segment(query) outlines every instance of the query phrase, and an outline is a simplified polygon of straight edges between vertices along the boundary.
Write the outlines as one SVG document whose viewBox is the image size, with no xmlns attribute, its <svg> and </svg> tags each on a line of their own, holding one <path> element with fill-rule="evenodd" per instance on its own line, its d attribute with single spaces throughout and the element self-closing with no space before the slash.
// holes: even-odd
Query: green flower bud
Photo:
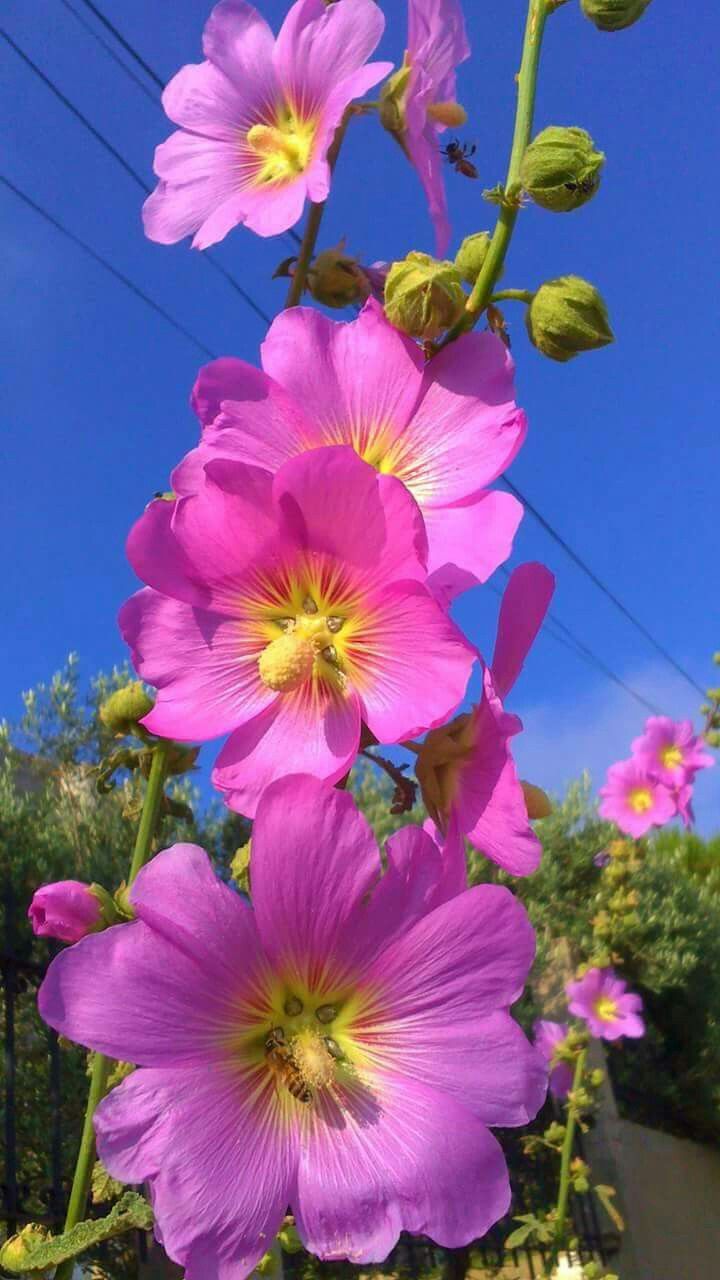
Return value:
<svg viewBox="0 0 720 1280">
<path fill-rule="evenodd" d="M 379 118 L 381 123 L 386 130 L 396 136 L 404 133 L 406 128 L 405 105 L 406 93 L 411 73 L 411 68 L 407 60 L 406 53 L 402 66 L 390 76 L 380 90 Z"/>
<path fill-rule="evenodd" d="M 272 1276 L 278 1270 L 278 1260 L 272 1251 L 267 1251 L 256 1265 L 255 1269 L 258 1275 L 263 1276 Z"/>
<path fill-rule="evenodd" d="M 281 1228 L 277 1237 L 282 1249 L 285 1253 L 292 1254 L 302 1250 L 303 1246 L 295 1225 L 293 1221 L 286 1221 Z"/>
<path fill-rule="evenodd" d="M 521 180 L 524 189 L 540 207 L 555 212 L 573 211 L 589 201 L 595 194 L 599 185 L 600 173 L 605 161 L 604 153 L 596 150 L 589 134 L 581 128 L 550 126 L 539 133 L 526 149 L 521 166 Z"/>
<path fill-rule="evenodd" d="M 427 254 L 419 252 L 410 252 L 405 259 L 391 265 L 385 284 L 385 311 L 390 323 L 413 338 L 433 339 L 450 327 L 460 315 L 465 305 L 466 297 L 457 268 L 449 261 L 437 261 Z"/>
<path fill-rule="evenodd" d="M 154 705 L 154 700 L 146 691 L 140 681 L 134 681 L 113 693 L 99 708 L 99 717 L 103 725 L 117 737 L 123 737 L 130 733 L 141 719 L 151 711 Z"/>
<path fill-rule="evenodd" d="M 544 355 L 561 362 L 566 362 L 581 352 L 598 349 L 614 341 L 605 304 L 599 292 L 588 282 L 579 277 L 570 275 L 549 281 L 540 286 L 526 312 L 526 326 L 531 343 Z"/>
<path fill-rule="evenodd" d="M 96 883 L 91 883 L 88 890 L 96 899 L 100 907 L 100 921 L 94 931 L 100 930 L 104 928 L 119 923 L 120 916 L 112 895 L 102 886 Z"/>
<path fill-rule="evenodd" d="M 643 15 L 651 0 L 581 0 L 581 9 L 584 14 L 599 30 L 612 32 L 626 28 L 637 22 Z"/>
<path fill-rule="evenodd" d="M 7 1239 L 0 1249 L 0 1268 L 11 1273 L 17 1273 L 36 1248 L 45 1243 L 51 1238 L 51 1233 L 39 1224 L 29 1223 L 18 1233 Z M 39 1271 L 26 1274 L 39 1277 L 48 1273 Z"/>
<path fill-rule="evenodd" d="M 491 241 L 490 233 L 484 231 L 475 233 L 465 237 L 455 258 L 455 268 L 465 282 L 470 285 L 474 285 L 486 258 Z"/>
<path fill-rule="evenodd" d="M 331 308 L 342 308 L 366 301 L 370 294 L 370 282 L 356 260 L 345 253 L 345 242 L 343 238 L 334 248 L 322 251 L 313 261 L 308 271 L 307 280 L 307 288 L 311 295 L 321 304 Z"/>
<path fill-rule="evenodd" d="M 251 842 L 249 839 L 246 844 L 238 848 L 230 863 L 230 871 L 231 877 L 242 890 L 247 893 L 249 890 L 249 871 L 251 855 Z"/>
</svg>

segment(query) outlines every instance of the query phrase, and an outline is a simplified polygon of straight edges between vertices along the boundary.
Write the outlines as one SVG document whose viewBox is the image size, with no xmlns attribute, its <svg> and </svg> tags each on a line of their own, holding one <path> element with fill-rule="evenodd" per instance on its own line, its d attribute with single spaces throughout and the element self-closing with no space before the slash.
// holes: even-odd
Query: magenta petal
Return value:
<svg viewBox="0 0 720 1280">
<path fill-rule="evenodd" d="M 352 797 L 313 777 L 291 776 L 274 783 L 264 793 L 257 808 L 252 837 L 251 874 L 254 911 L 265 951 L 282 973 L 288 971 L 313 986 L 326 984 L 331 967 L 338 983 L 344 957 L 353 953 L 355 922 L 363 900 L 380 876 L 381 866 L 376 840 L 364 816 L 359 813 Z"/>
<path fill-rule="evenodd" d="M 459 828 L 476 848 L 513 875 L 527 875 L 536 869 L 540 862 L 542 847 L 529 822 L 524 795 L 509 748 L 508 740 L 520 724 L 516 719 L 504 713 L 495 699 L 485 693 L 481 705 L 474 711 L 475 721 L 474 743 L 470 756 L 460 772 L 457 793 L 453 805 Z"/>
<path fill-rule="evenodd" d="M 232 1071 L 221 1073 L 200 1068 L 192 1070 L 138 1070 L 100 1104 L 95 1119 L 99 1154 L 106 1168 L 124 1182 L 147 1183 L 161 1240 L 170 1257 L 184 1266 L 187 1280 L 238 1280 L 250 1272 L 273 1240 L 295 1190 L 298 1140 L 292 1128 L 282 1125 L 267 1091 L 259 1094 Z"/>
<path fill-rule="evenodd" d="M 382 1261 L 392 1249 L 401 1230 L 427 1235 L 445 1247 L 458 1247 L 484 1234 L 506 1211 L 511 1197 L 502 1149 L 481 1122 L 455 1100 L 409 1078 L 374 1071 L 372 1089 L 351 1094 L 343 1113 L 328 1105 L 324 1114 L 312 1117 L 300 1153 L 296 1201 L 292 1202 L 298 1229 L 307 1249 L 324 1259 L 349 1258 L 352 1263 Z"/>
<path fill-rule="evenodd" d="M 354 925 L 358 955 L 367 963 L 378 950 L 386 947 L 420 919 L 456 893 L 455 865 L 447 860 L 438 846 L 428 833 L 418 826 L 407 825 L 388 838 L 386 846 L 387 867 L 366 907 Z"/>
<path fill-rule="evenodd" d="M 461 592 L 479 583 L 484 583 L 511 554 L 514 537 L 523 515 L 523 505 L 511 495 L 500 491 L 484 491 L 463 503 L 448 507 L 426 507 L 424 513 L 430 551 L 428 565 L 429 585 L 438 602 L 445 607 Z"/>
<path fill-rule="evenodd" d="M 277 696 L 260 681 L 257 664 L 257 640 L 248 638 L 245 627 L 236 619 L 227 619 L 206 610 L 197 609 L 146 588 L 130 598 L 119 612 L 120 633 L 131 648 L 133 663 L 138 674 L 158 690 L 155 706 L 143 722 L 152 733 L 184 740 L 207 740 L 229 731 L 271 705 Z"/>
<path fill-rule="evenodd" d="M 304 772 L 331 782 L 337 781 L 348 772 L 356 756 L 360 737 L 360 707 L 355 695 L 329 698 L 315 692 L 311 685 L 279 696 L 267 709 L 234 731 L 219 754 L 212 776 L 214 784 L 225 794 L 226 804 L 240 813 L 253 818 L 259 798 L 266 786 L 289 773 Z"/>
<path fill-rule="evenodd" d="M 242 117 L 246 97 L 222 72 L 209 61 L 198 64 L 189 64 L 180 69 L 167 85 L 162 96 L 162 104 L 168 118 L 188 131 L 187 135 L 222 141 L 231 144 L 235 143 L 239 121 Z"/>
<path fill-rule="evenodd" d="M 339 5 L 326 5 L 323 0 L 296 0 L 288 12 L 278 35 L 274 51 L 274 65 L 280 82 L 292 101 L 319 106 L 323 104 L 334 84 L 358 70 L 374 50 L 383 33 L 385 22 L 381 9 L 371 0 L 345 0 Z"/>
<path fill-rule="evenodd" d="M 245 97 L 250 91 L 254 99 L 265 100 L 270 108 L 277 86 L 271 69 L 274 45 L 274 36 L 266 21 L 254 7 L 243 0 L 221 0 L 213 8 L 203 31 L 203 53 Z"/>
<path fill-rule="evenodd" d="M 192 896 L 177 917 L 177 894 L 162 906 L 159 929 L 141 919 L 87 937 L 54 959 L 38 994 L 41 1017 L 66 1037 L 117 1059 L 149 1066 L 175 1066 L 206 1062 L 221 1055 L 229 1030 L 237 1027 L 240 1010 L 263 969 L 253 914 L 234 892 L 221 884 L 214 893 L 227 895 L 219 906 L 212 895 L 205 907 L 202 899 L 209 880 L 197 867 L 198 858 L 207 862 L 206 855 L 191 846 L 180 846 L 166 852 L 152 882 L 168 887 L 177 871 Z M 217 949 L 217 920 L 228 922 L 223 926 L 224 950 Z M 191 901 L 196 906 L 192 922 L 187 923 Z M 174 919 L 179 927 L 172 938 Z"/>
<path fill-rule="evenodd" d="M 515 569 L 510 577 L 502 599 L 492 669 L 493 683 L 500 698 L 504 698 L 517 680 L 527 655 L 546 615 L 554 590 L 555 578 L 546 567 L 536 562 L 530 562 Z"/>
<path fill-rule="evenodd" d="M 398 742 L 417 735 L 445 721 L 462 701 L 476 657 L 475 651 L 426 589 L 418 583 L 409 582 L 384 590 L 374 607 L 368 627 L 379 639 L 368 651 L 363 666 L 363 684 L 359 686 L 367 725 L 380 742 Z"/>
<path fill-rule="evenodd" d="M 224 401 L 235 400 L 254 402 L 262 401 L 268 394 L 270 380 L 259 370 L 244 361 L 234 357 L 221 357 L 210 362 L 200 369 L 191 393 L 190 403 L 203 428 L 209 426 L 219 414 Z"/>
</svg>

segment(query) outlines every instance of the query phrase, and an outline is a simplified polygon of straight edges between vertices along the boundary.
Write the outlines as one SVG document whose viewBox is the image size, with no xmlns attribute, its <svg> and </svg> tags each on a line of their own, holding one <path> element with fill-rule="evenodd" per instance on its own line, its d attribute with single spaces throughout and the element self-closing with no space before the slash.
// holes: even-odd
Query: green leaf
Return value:
<svg viewBox="0 0 720 1280">
<path fill-rule="evenodd" d="M 68 1232 L 59 1235 L 31 1250 L 15 1269 L 15 1274 L 25 1274 L 36 1271 L 45 1271 L 79 1255 L 101 1242 L 134 1229 L 150 1230 L 153 1220 L 152 1210 L 146 1200 L 136 1192 L 126 1192 L 106 1217 L 96 1220 L 88 1220 L 78 1224 Z"/>
<path fill-rule="evenodd" d="M 526 1224 L 514 1230 L 506 1239 L 504 1243 L 505 1249 L 514 1249 L 523 1245 L 535 1231 L 534 1226 Z"/>
<path fill-rule="evenodd" d="M 616 1192 L 613 1187 L 599 1184 L 594 1187 L 595 1192 L 608 1215 L 619 1232 L 623 1232 L 625 1228 L 624 1220 L 613 1202 Z"/>
<path fill-rule="evenodd" d="M 105 1203 L 118 1198 L 124 1190 L 123 1184 L 115 1180 L 107 1171 L 101 1161 L 97 1160 L 93 1169 L 91 1181 L 91 1197 L 93 1204 Z"/>
</svg>

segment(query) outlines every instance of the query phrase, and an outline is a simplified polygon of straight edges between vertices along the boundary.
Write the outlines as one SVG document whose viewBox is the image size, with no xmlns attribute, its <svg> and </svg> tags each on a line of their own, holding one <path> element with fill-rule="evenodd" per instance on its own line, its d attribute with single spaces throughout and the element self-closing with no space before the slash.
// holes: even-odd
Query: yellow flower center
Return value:
<svg viewBox="0 0 720 1280">
<path fill-rule="evenodd" d="M 632 789 L 628 794 L 627 799 L 629 805 L 636 813 L 640 814 L 648 811 L 652 807 L 653 801 L 652 795 L 649 789 L 641 787 Z"/>
<path fill-rule="evenodd" d="M 468 118 L 466 110 L 458 103 L 454 101 L 431 103 L 427 108 L 427 116 L 434 122 L 453 127 L 460 127 L 466 123 Z"/>
<path fill-rule="evenodd" d="M 601 996 L 595 1001 L 594 1010 L 596 1015 L 602 1022 L 612 1022 L 617 1016 L 617 1002 L 608 996 Z"/>
<path fill-rule="evenodd" d="M 323 1089 L 331 1087 L 335 1080 L 336 1064 L 326 1042 L 332 1038 L 321 1036 L 319 1032 L 312 1028 L 305 1028 L 292 1038 L 289 1044 L 289 1048 L 292 1058 L 306 1085 L 311 1089 Z"/>
<path fill-rule="evenodd" d="M 281 631 L 264 648 L 258 658 L 258 668 L 261 679 L 266 686 L 277 692 L 289 692 L 298 688 L 313 677 L 327 678 L 341 693 L 347 689 L 347 678 L 342 663 L 342 643 L 340 635 L 346 619 L 338 615 L 321 614 L 316 603 L 310 596 L 303 601 L 302 611 L 295 615 L 276 619 L 275 626 Z"/>
<path fill-rule="evenodd" d="M 660 763 L 665 767 L 669 769 L 675 768 L 683 764 L 683 755 L 681 749 L 676 745 L 672 744 L 661 749 L 659 755 Z"/>
<path fill-rule="evenodd" d="M 299 119 L 292 111 L 277 116 L 276 124 L 255 124 L 247 131 L 246 140 L 251 150 L 261 161 L 253 176 L 254 185 L 277 184 L 292 181 L 309 166 L 316 130 L 316 121 Z"/>
</svg>

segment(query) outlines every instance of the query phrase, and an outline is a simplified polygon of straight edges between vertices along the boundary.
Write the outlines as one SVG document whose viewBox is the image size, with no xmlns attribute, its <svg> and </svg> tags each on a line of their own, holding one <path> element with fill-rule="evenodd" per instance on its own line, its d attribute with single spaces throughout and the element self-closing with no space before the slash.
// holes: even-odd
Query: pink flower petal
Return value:
<svg viewBox="0 0 720 1280">
<path fill-rule="evenodd" d="M 276 79 L 272 72 L 272 61 L 275 41 L 272 31 L 265 20 L 255 8 L 243 0 L 221 0 L 213 8 L 203 31 L 203 51 L 206 57 L 244 97 L 250 94 L 271 110 L 276 100 L 278 88 Z"/>
<path fill-rule="evenodd" d="M 208 60 L 200 64 L 188 64 L 173 76 L 163 92 L 162 104 L 168 118 L 192 134 L 232 144 L 236 142 L 239 124 L 245 112 L 247 95 Z"/>
<path fill-rule="evenodd" d="M 218 756 L 212 777 L 214 783 L 224 794 L 229 807 L 252 818 L 262 792 L 272 782 L 288 774 L 303 772 L 334 783 L 348 772 L 356 756 L 360 737 L 360 709 L 356 696 L 331 697 L 320 688 L 302 686 L 299 690 L 278 696 L 271 706 L 233 732 Z"/>
<path fill-rule="evenodd" d="M 290 9 L 278 34 L 273 56 L 276 73 L 283 88 L 295 103 L 318 107 L 324 103 L 332 86 L 361 68 L 377 45 L 384 31 L 385 21 L 382 11 L 372 0 L 345 0 L 339 5 L 326 5 L 323 0 L 297 0 Z"/>
<path fill-rule="evenodd" d="M 428 565 L 429 585 L 437 601 L 446 608 L 457 595 L 473 586 L 486 581 L 511 554 L 515 534 L 522 519 L 524 510 L 521 503 L 511 495 L 500 491 L 484 491 L 463 503 L 448 507 L 427 506 L 424 513 L 430 551 Z"/>
<path fill-rule="evenodd" d="M 366 653 L 356 682 L 363 704 L 363 717 L 371 731 L 380 742 L 397 742 L 417 735 L 445 721 L 457 708 L 465 693 L 477 654 L 422 584 L 408 583 L 386 588 L 379 596 L 366 622 Z"/>
<path fill-rule="evenodd" d="M 355 931 L 363 900 L 381 875 L 381 862 L 374 834 L 350 794 L 334 789 L 327 783 L 306 775 L 282 778 L 266 789 L 258 805 L 252 835 L 251 874 L 254 913 L 265 950 L 277 970 L 295 976 L 312 988 L 320 989 L 329 982 L 338 984 L 347 973 L 347 963 L 355 955 Z"/>
<path fill-rule="evenodd" d="M 332 1101 L 327 1102 L 321 1115 L 312 1116 L 300 1153 L 296 1202 L 293 1206 L 300 1235 L 308 1249 L 322 1258 L 348 1258 L 354 1263 L 381 1261 L 388 1255 L 402 1230 L 427 1235 L 444 1247 L 456 1247 L 482 1235 L 506 1212 L 511 1197 L 502 1150 L 481 1122 L 455 1100 L 411 1079 L 386 1072 L 374 1072 L 375 1090 L 356 1089 L 341 1113 Z"/>
<path fill-rule="evenodd" d="M 155 706 L 143 722 L 152 733 L 184 740 L 207 740 L 225 733 L 270 707 L 278 696 L 260 681 L 257 663 L 259 644 L 240 622 L 183 603 L 146 588 L 130 598 L 119 612 L 120 633 L 131 648 L 133 664 L 139 675 L 158 690 Z"/>
<path fill-rule="evenodd" d="M 152 883 L 166 889 L 176 873 L 189 902 L 178 912 L 178 890 L 162 905 L 160 927 L 140 919 L 88 936 L 53 960 L 38 996 L 41 1017 L 62 1034 L 111 1057 L 148 1066 L 175 1066 L 207 1063 L 222 1057 L 229 1030 L 242 1024 L 243 999 L 249 999 L 264 970 L 252 912 L 232 890 L 214 881 L 205 853 L 192 846 L 179 846 L 159 856 Z M 178 933 L 171 938 L 173 918 L 178 920 Z M 223 947 L 217 947 L 218 935 L 223 937 Z"/>
<path fill-rule="evenodd" d="M 184 1266 L 187 1280 L 230 1280 L 248 1275 L 274 1238 L 284 1216 L 295 1185 L 297 1162 L 297 1131 L 282 1123 L 267 1089 L 260 1094 L 236 1072 L 214 1072 L 201 1068 L 193 1070 L 138 1070 L 100 1104 L 95 1119 L 99 1153 L 105 1167 L 125 1182 L 148 1183 L 164 1246 L 170 1257 Z"/>
<path fill-rule="evenodd" d="M 539 563 L 532 562 L 520 566 L 512 572 L 502 599 L 492 669 L 493 682 L 498 695 L 504 699 L 517 680 L 527 655 L 543 622 L 554 591 L 555 579 L 548 569 Z"/>
</svg>

